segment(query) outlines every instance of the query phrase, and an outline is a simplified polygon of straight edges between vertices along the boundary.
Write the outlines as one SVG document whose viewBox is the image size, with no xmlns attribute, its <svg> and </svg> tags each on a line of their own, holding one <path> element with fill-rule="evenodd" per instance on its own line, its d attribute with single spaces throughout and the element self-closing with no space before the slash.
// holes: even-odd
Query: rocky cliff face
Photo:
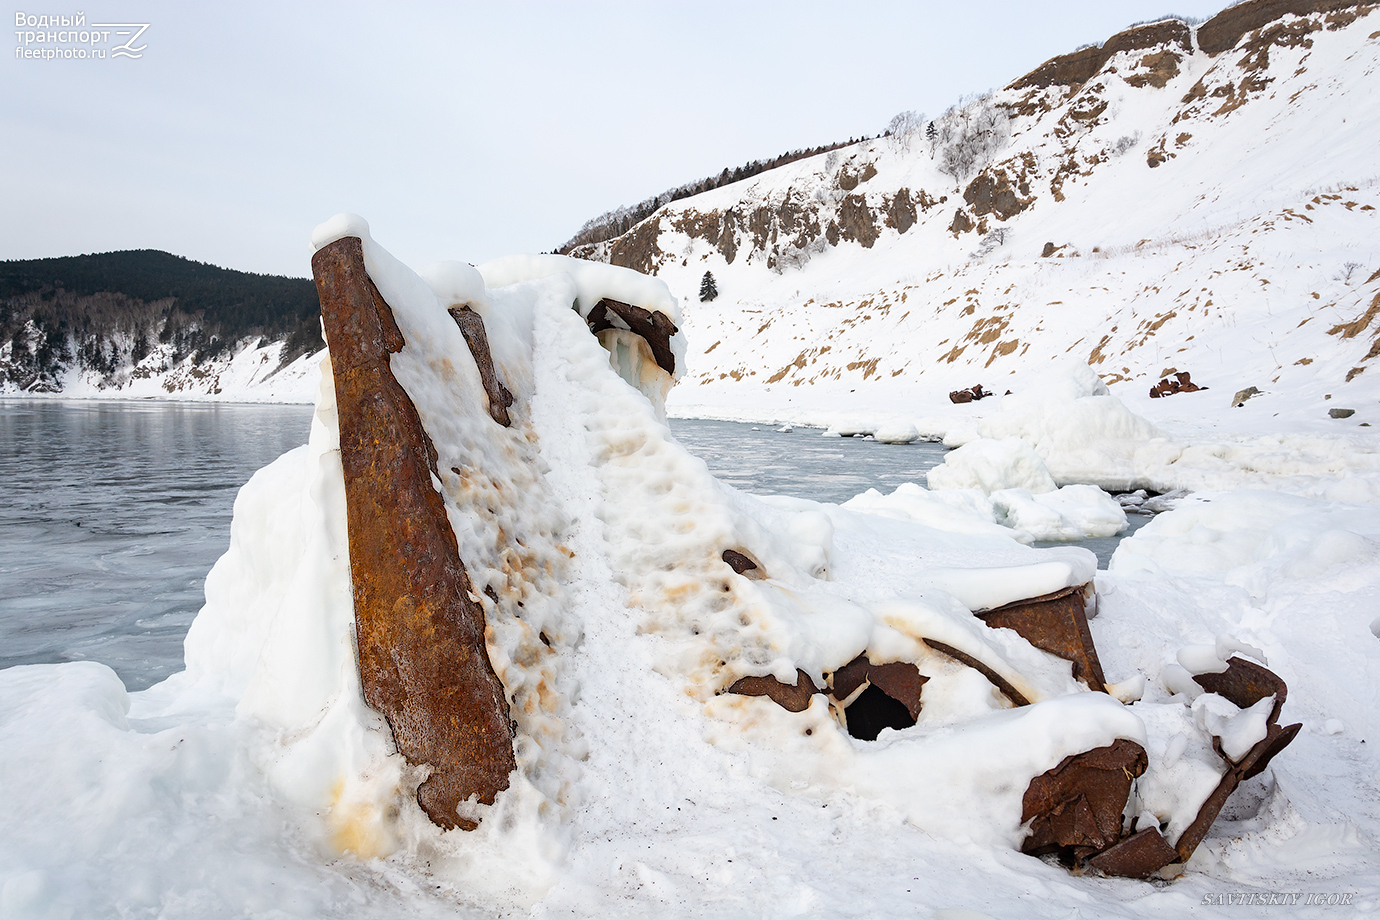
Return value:
<svg viewBox="0 0 1380 920">
<path fill-rule="evenodd" d="M 760 385 L 753 399 L 782 402 L 781 387 L 809 385 L 816 396 L 894 377 L 897 397 L 948 391 L 977 372 L 1006 374 L 1061 354 L 1089 362 L 1111 382 L 1156 377 L 1172 364 L 1206 374 L 1252 375 L 1248 383 L 1271 383 L 1320 361 L 1339 387 L 1363 374 L 1377 331 L 1365 321 L 1380 260 L 1361 240 L 1374 237 L 1380 133 L 1375 102 L 1380 25 L 1376 4 L 1315 0 L 1249 0 L 1197 26 L 1173 19 L 1133 27 L 1096 46 L 1055 58 L 990 96 L 937 118 L 934 141 L 922 130 L 833 151 L 664 207 L 622 236 L 572 253 L 660 275 L 685 302 L 692 341 L 690 389 L 680 402 L 724 402 L 729 386 Z M 1243 325 L 1255 330 L 1263 360 L 1242 369 L 1215 352 Z M 694 308 L 697 287 L 706 269 L 717 277 L 720 300 Z M 1353 355 L 1329 329 L 1355 327 L 1366 345 Z"/>
</svg>

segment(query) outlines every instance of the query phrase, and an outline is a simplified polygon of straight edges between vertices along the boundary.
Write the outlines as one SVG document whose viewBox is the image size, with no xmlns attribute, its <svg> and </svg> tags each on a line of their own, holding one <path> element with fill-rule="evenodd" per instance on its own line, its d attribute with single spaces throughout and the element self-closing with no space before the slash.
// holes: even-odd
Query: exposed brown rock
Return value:
<svg viewBox="0 0 1380 920">
<path fill-rule="evenodd" d="M 493 362 L 482 317 L 469 307 L 464 305 L 450 308 L 449 312 L 459 326 L 478 369 L 487 397 L 489 414 L 498 424 L 510 427 L 508 408 L 513 404 L 513 396 L 498 378 Z"/>
<path fill-rule="evenodd" d="M 1136 742 L 1121 739 L 1110 745 L 1065 758 L 1058 766 L 1033 779 L 1023 797 L 1022 823 L 1030 826 L 1021 851 L 1034 855 L 1057 852 L 1074 860 L 1086 857 L 1110 847 L 1120 839 L 1122 819 L 1133 779 L 1143 774 L 1149 763 L 1144 749 Z"/>
<path fill-rule="evenodd" d="M 729 687 L 728 692 L 747 696 L 766 696 L 787 710 L 793 712 L 801 712 L 809 707 L 811 696 L 821 692 L 803 670 L 797 670 L 797 684 L 793 686 L 785 684 L 771 676 L 746 677 L 742 678 Z"/>
<path fill-rule="evenodd" d="M 978 612 L 977 616 L 991 628 L 1011 628 L 1033 645 L 1073 663 L 1073 676 L 1094 690 L 1105 691 L 1105 679 L 1089 629 L 1084 606 L 1086 593 L 1091 586 L 1075 586 L 1043 596 L 1020 601 L 987 611 Z"/>
<path fill-rule="evenodd" d="M 1260 395 L 1261 391 L 1257 388 L 1252 386 L 1236 392 L 1231 403 L 1232 407 L 1242 407 L 1253 396 Z"/>
<path fill-rule="evenodd" d="M 1246 33 L 1290 14 L 1301 16 L 1316 12 L 1325 12 L 1372 5 L 1349 0 L 1247 0 L 1247 2 L 1225 9 L 1196 29 L 1198 48 L 1212 56 L 1235 47 Z"/>
<path fill-rule="evenodd" d="M 628 232 L 611 241 L 609 252 L 609 263 L 652 275 L 656 274 L 664 258 L 664 254 L 659 247 L 659 238 L 661 231 L 660 217 L 643 221 Z"/>
<path fill-rule="evenodd" d="M 1005 169 L 995 167 L 982 170 L 969 184 L 964 193 L 964 200 L 971 208 L 974 215 L 979 217 L 991 213 L 1001 220 L 1007 220 L 1029 207 L 1034 201 L 1034 197 L 1022 197 Z"/>
<path fill-rule="evenodd" d="M 1178 47 L 1185 53 L 1191 50 L 1190 30 L 1186 24 L 1177 20 L 1166 20 L 1131 28 L 1113 36 L 1100 47 L 1090 47 L 1056 57 L 1008 85 L 1006 89 L 1041 88 L 1057 84 L 1068 85 L 1081 85 L 1096 75 L 1111 57 L 1121 52 L 1162 46 Z"/>
<path fill-rule="evenodd" d="M 1125 80 L 1129 85 L 1139 88 L 1147 85 L 1157 88 L 1162 88 L 1180 72 L 1179 65 L 1183 56 L 1167 48 L 1158 52 L 1143 56 L 1137 64 L 1137 72 L 1126 76 Z"/>
<path fill-rule="evenodd" d="M 458 816 L 457 807 L 472 796 L 487 804 L 504 788 L 515 765 L 507 700 L 486 653 L 484 613 L 472 590 L 442 498 L 432 485 L 437 457 L 413 403 L 391 372 L 388 356 L 405 345 L 391 310 L 366 274 L 360 240 L 352 236 L 323 247 L 311 260 L 331 354 L 338 410 L 359 666 L 365 701 L 387 719 L 398 749 L 412 765 L 430 765 L 431 773 L 418 790 L 418 802 L 436 825 L 472 829 L 476 823 Z"/>
<path fill-rule="evenodd" d="M 895 194 L 887 199 L 885 209 L 886 217 L 884 222 L 886 226 L 895 229 L 902 235 L 917 222 L 916 202 L 911 200 L 909 189 L 904 187 L 899 189 Z M 922 199 L 924 194 L 922 190 Z"/>
<path fill-rule="evenodd" d="M 948 229 L 956 238 L 959 234 L 971 231 L 975 225 L 973 221 L 963 209 L 960 208 L 956 210 L 955 215 Z"/>
<path fill-rule="evenodd" d="M 614 324 L 613 317 L 619 318 L 628 329 L 646 341 L 658 365 L 669 374 L 675 374 L 675 358 L 670 346 L 670 339 L 679 329 L 664 314 L 614 300 L 606 298 L 597 303 L 585 317 L 591 332 L 596 334 L 606 329 L 623 328 Z"/>
<path fill-rule="evenodd" d="M 849 194 L 840 205 L 837 221 L 840 235 L 846 241 L 857 241 L 865 248 L 871 248 L 879 237 L 880 233 L 875 216 L 867 203 L 865 196 L 858 194 Z"/>
</svg>

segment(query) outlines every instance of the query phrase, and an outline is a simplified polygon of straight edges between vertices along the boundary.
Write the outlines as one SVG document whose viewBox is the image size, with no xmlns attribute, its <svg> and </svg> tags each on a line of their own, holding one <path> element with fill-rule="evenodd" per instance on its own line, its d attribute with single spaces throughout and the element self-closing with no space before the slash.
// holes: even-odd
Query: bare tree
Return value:
<svg viewBox="0 0 1380 920">
<path fill-rule="evenodd" d="M 990 94 L 964 101 L 946 111 L 937 123 L 936 147 L 939 153 L 939 169 L 957 180 L 961 181 L 989 164 L 997 152 L 1003 147 L 1010 137 L 1010 118 L 1006 110 L 993 104 Z"/>
</svg>

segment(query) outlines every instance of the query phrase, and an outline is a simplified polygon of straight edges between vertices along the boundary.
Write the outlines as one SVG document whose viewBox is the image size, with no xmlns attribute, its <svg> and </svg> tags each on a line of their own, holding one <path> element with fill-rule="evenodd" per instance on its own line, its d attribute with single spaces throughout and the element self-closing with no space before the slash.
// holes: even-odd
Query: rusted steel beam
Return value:
<svg viewBox="0 0 1380 920">
<path fill-rule="evenodd" d="M 1012 629 L 1036 647 L 1073 663 L 1073 676 L 1092 689 L 1105 692 L 1105 679 L 1090 632 L 1084 607 L 1085 586 L 1074 586 L 1042 596 L 1016 602 L 975 614 L 990 627 Z"/>
<path fill-rule="evenodd" d="M 921 640 L 928 646 L 980 672 L 1017 707 L 1029 705 L 1029 700 L 1003 677 L 978 659 L 942 642 L 927 638 Z"/>
<path fill-rule="evenodd" d="M 622 328 L 614 323 L 612 317 L 617 316 L 629 330 L 643 338 L 647 343 L 657 364 L 669 374 L 675 375 L 675 358 L 670 346 L 670 339 L 679 329 L 664 314 L 604 297 L 591 309 L 586 318 L 590 331 L 595 334 L 606 329 Z"/>
<path fill-rule="evenodd" d="M 1032 780 L 1023 798 L 1022 822 L 1030 827 L 1021 851 L 1035 855 L 1058 852 L 1077 860 L 1109 848 L 1120 840 L 1123 815 L 1133 779 L 1143 774 L 1149 763 L 1144 749 L 1136 742 L 1120 739 L 1109 745 L 1065 758 L 1059 765 Z"/>
<path fill-rule="evenodd" d="M 405 345 L 392 313 L 366 272 L 359 238 L 344 238 L 318 250 L 312 261 L 332 362 L 337 402 L 347 507 L 348 539 L 360 674 L 366 702 L 386 718 L 399 750 L 412 765 L 430 765 L 431 773 L 418 790 L 418 802 L 436 825 L 472 829 L 477 823 L 459 815 L 456 808 L 473 796 L 490 805 L 515 767 L 507 698 L 486 654 L 484 614 L 474 594 L 441 498 L 432 484 L 438 458 L 411 399 L 392 374 L 388 357 Z"/>
<path fill-rule="evenodd" d="M 488 413 L 499 424 L 509 428 L 511 424 L 508 408 L 513 404 L 514 398 L 498 377 L 493 361 L 482 317 L 467 305 L 449 307 L 449 313 L 458 325 L 478 369 L 488 402 Z"/>
</svg>

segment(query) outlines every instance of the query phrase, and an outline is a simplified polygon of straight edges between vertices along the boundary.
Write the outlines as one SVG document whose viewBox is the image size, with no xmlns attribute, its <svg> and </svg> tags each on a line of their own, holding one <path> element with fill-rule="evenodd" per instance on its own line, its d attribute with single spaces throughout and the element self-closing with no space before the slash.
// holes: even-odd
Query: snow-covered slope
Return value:
<svg viewBox="0 0 1380 920">
<path fill-rule="evenodd" d="M 1380 254 L 1375 243 L 1380 203 L 1379 17 L 1375 5 L 1251 1 L 1194 28 L 1173 19 L 1133 28 L 1096 47 L 1055 59 L 1000 91 L 936 119 L 932 140 L 921 121 L 916 129 L 801 161 L 664 207 L 624 236 L 577 250 L 576 254 L 655 272 L 685 304 L 690 372 L 671 400 L 675 413 L 810 421 L 822 410 L 877 409 L 923 419 L 952 412 L 946 392 L 980 382 L 999 394 L 1056 360 L 1086 363 L 1139 412 L 1248 427 L 1353 427 L 1371 418 L 1380 385 Z M 1185 370 L 1210 390 L 1147 404 L 1146 392 L 1162 375 Z M 706 304 L 696 297 L 705 272 L 712 272 L 721 296 Z M 1240 409 L 1229 409 L 1232 394 L 1252 385 L 1264 392 Z M 1326 419 L 1328 407 L 1359 409 L 1345 424 Z"/>
</svg>

